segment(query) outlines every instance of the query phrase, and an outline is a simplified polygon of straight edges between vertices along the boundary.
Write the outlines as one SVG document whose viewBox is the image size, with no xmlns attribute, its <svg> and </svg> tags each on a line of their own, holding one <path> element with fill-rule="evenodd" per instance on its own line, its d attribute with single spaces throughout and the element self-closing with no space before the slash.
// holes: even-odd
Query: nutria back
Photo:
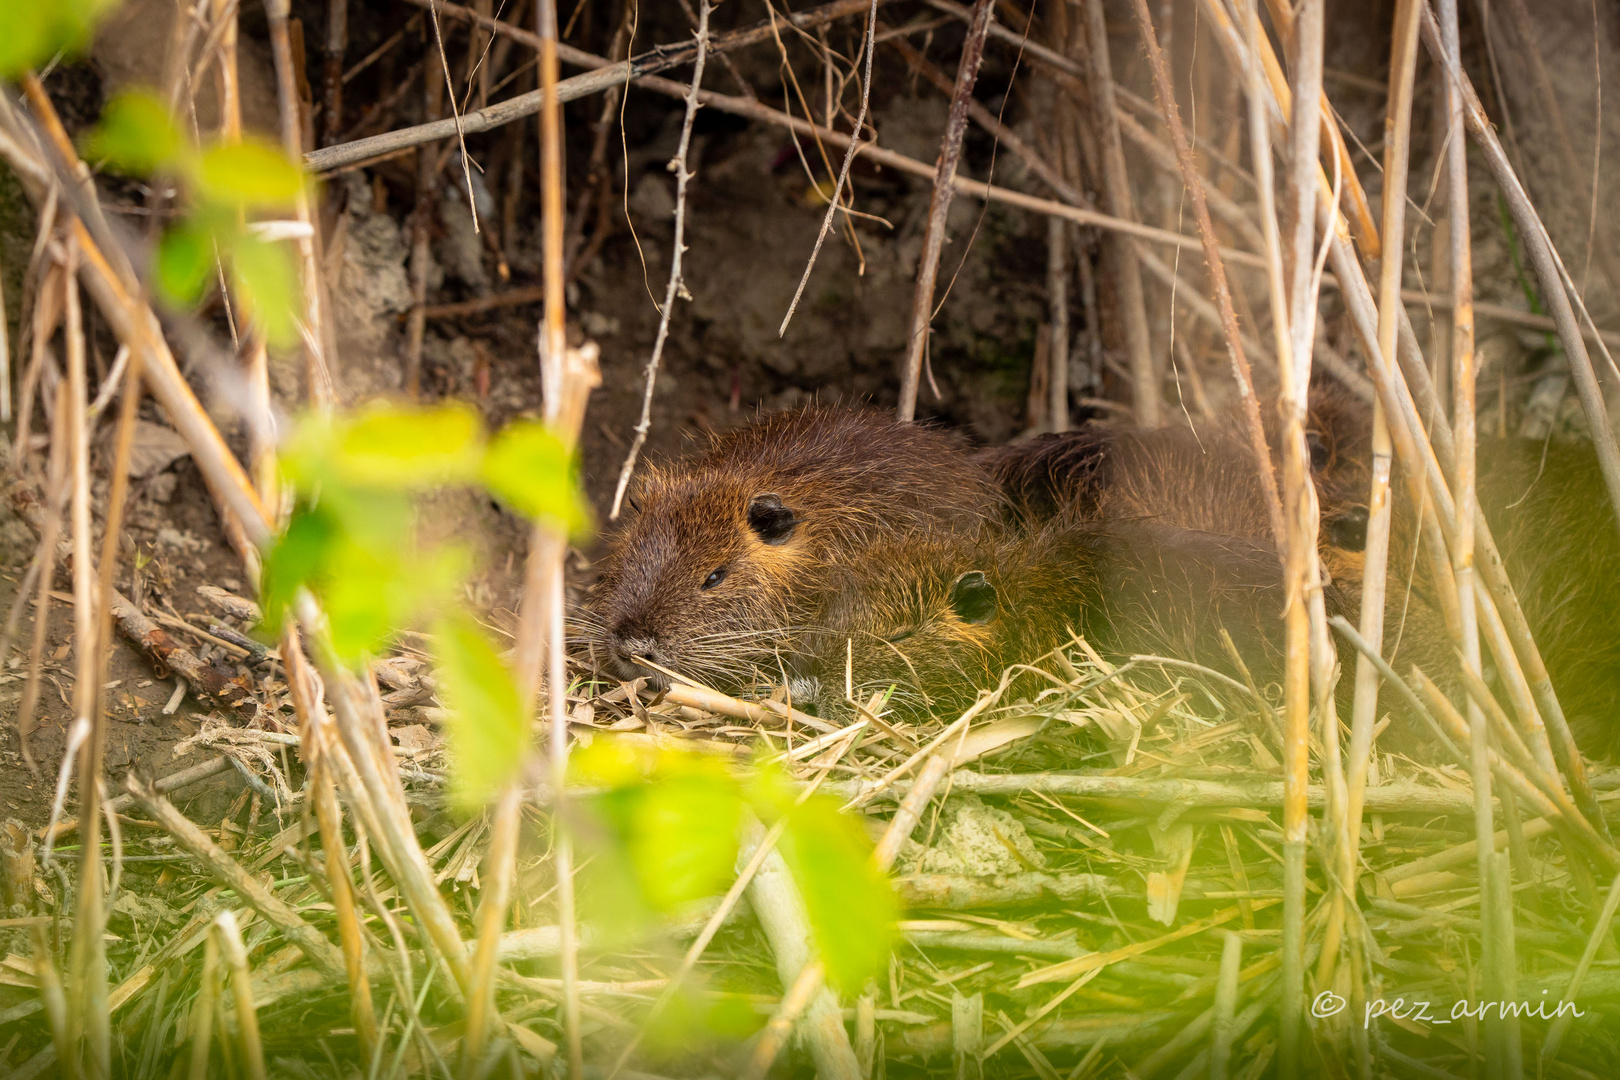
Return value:
<svg viewBox="0 0 1620 1080">
<path fill-rule="evenodd" d="M 983 452 L 982 459 L 1024 523 L 1040 523 L 1064 512 L 1088 520 L 1112 522 L 1143 521 L 1268 542 L 1272 535 L 1265 494 L 1243 422 L 1235 417 L 1196 426 L 1173 425 L 1147 431 L 1093 424 L 1059 435 L 1049 435 Z M 1313 477 L 1322 511 L 1322 546 L 1358 552 L 1365 543 L 1366 503 L 1370 474 L 1371 410 L 1336 382 L 1320 381 L 1311 387 L 1305 427 Z M 1280 421 L 1271 403 L 1261 403 L 1275 469 L 1281 474 Z"/>
<path fill-rule="evenodd" d="M 749 682 L 757 669 L 776 677 L 812 605 L 821 599 L 831 566 L 854 558 L 886 536 L 905 533 L 927 536 L 978 521 L 999 505 L 999 492 L 959 439 L 948 433 L 864 410 L 815 407 L 768 416 L 715 440 L 695 458 L 645 469 L 631 499 L 632 516 L 610 541 L 598 583 L 578 623 L 597 664 L 619 677 L 663 676 L 637 662 L 638 656 L 696 679 L 731 688 Z"/>
<path fill-rule="evenodd" d="M 1481 440 L 1478 494 L 1564 711 L 1583 751 L 1598 757 L 1620 757 L 1620 558 L 1620 538 L 1595 454 L 1590 444 L 1548 445 L 1536 440 Z"/>
</svg>

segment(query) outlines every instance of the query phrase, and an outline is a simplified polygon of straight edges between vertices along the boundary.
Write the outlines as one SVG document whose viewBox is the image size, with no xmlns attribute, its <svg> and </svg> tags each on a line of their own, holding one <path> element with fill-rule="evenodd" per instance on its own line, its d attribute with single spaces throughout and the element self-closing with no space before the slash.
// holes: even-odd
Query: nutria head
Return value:
<svg viewBox="0 0 1620 1080">
<path fill-rule="evenodd" d="M 982 690 L 994 688 L 1008 665 L 1034 659 L 1069 640 L 1070 629 L 1087 632 L 1086 620 L 1098 609 L 1089 530 L 1046 527 L 1026 536 L 987 530 L 953 537 L 900 536 L 874 549 L 860 563 L 839 568 L 838 587 L 821 607 L 806 638 L 805 672 L 813 677 L 823 715 L 849 709 L 849 699 L 864 704 L 872 693 L 894 688 L 888 704 L 897 714 L 951 716 L 971 704 Z"/>
<path fill-rule="evenodd" d="M 980 691 L 993 688 L 1011 665 L 1033 662 L 1078 634 L 1103 655 L 1154 654 L 1189 660 L 1238 677 L 1219 634 L 1228 631 L 1249 669 L 1262 683 L 1280 677 L 1284 640 L 1284 583 L 1274 547 L 1247 539 L 1146 522 L 1103 524 L 1060 519 L 1026 535 L 923 541 L 902 537 L 873 551 L 870 559 L 842 571 L 842 587 L 821 607 L 806 649 L 823 712 L 846 709 L 846 676 L 855 701 L 864 703 L 873 692 L 896 687 L 890 703 L 900 715 L 931 712 L 943 717 L 971 705 Z M 1350 611 L 1353 600 L 1332 584 L 1326 587 L 1330 614 Z"/>
<path fill-rule="evenodd" d="M 834 576 L 837 586 L 820 608 L 805 639 L 802 693 L 812 693 L 822 715 L 835 715 L 848 709 L 848 699 L 863 703 L 874 693 L 894 688 L 890 705 L 902 714 L 950 711 L 972 701 L 979 689 L 993 685 L 1000 672 L 1008 612 L 1003 609 L 1001 581 L 1004 560 L 997 557 L 999 545 L 970 537 L 900 537 L 873 548 L 860 563 L 840 567 Z"/>
<path fill-rule="evenodd" d="M 774 680 L 792 654 L 805 619 L 826 591 L 829 567 L 898 532 L 944 533 L 983 517 L 998 502 L 995 488 L 957 440 L 942 432 L 860 410 L 813 408 L 770 416 L 716 440 L 694 460 L 645 469 L 632 502 L 632 515 L 610 543 L 600 580 L 578 624 L 598 666 L 616 677 L 665 679 L 651 663 L 726 689 L 749 684 L 758 673 Z"/>
</svg>

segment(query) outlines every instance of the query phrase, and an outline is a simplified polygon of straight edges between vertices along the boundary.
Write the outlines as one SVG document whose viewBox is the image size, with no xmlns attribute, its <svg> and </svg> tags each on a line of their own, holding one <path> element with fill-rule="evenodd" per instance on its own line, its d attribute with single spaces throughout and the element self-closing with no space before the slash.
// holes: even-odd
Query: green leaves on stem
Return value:
<svg viewBox="0 0 1620 1080">
<path fill-rule="evenodd" d="M 272 344 L 285 347 L 297 342 L 298 279 L 291 252 L 281 243 L 263 240 L 245 225 L 245 213 L 290 211 L 307 182 L 301 166 L 272 144 L 251 139 L 195 148 L 178 128 L 163 103 L 149 92 L 136 91 L 123 94 L 109 102 L 98 125 L 84 138 L 84 153 L 101 167 L 131 176 L 164 178 L 180 182 L 191 197 L 189 211 L 168 228 L 156 248 L 153 265 L 154 288 L 165 301 L 181 308 L 198 304 L 213 281 L 215 265 L 226 268 L 235 295 Z"/>
</svg>

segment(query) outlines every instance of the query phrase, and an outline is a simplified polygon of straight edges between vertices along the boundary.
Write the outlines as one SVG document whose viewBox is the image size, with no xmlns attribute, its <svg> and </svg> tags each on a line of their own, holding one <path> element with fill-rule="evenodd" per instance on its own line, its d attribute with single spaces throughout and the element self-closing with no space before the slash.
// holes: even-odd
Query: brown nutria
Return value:
<svg viewBox="0 0 1620 1080">
<path fill-rule="evenodd" d="M 1237 676 L 1218 632 L 1226 628 L 1255 678 L 1268 682 L 1280 676 L 1284 587 L 1274 548 L 1247 539 L 1149 523 L 1100 524 L 1059 519 L 1020 536 L 988 531 L 975 536 L 896 537 L 861 563 L 840 568 L 841 586 L 822 607 L 806 653 L 822 708 L 836 711 L 848 688 L 857 701 L 893 685 L 892 706 L 901 712 L 961 710 L 1010 666 L 1034 660 L 1079 634 L 1105 655 L 1157 654 L 1198 663 Z M 1335 614 L 1349 611 L 1349 599 L 1329 585 L 1329 606 Z"/>
<path fill-rule="evenodd" d="M 866 410 L 813 407 L 764 417 L 737 431 L 717 437 L 705 451 L 687 461 L 644 469 L 631 502 L 634 515 L 610 542 L 599 583 L 575 623 L 598 665 L 615 676 L 663 682 L 663 674 L 638 662 L 638 658 L 717 685 L 736 687 L 749 682 L 756 671 L 779 672 L 781 654 L 791 654 L 797 629 L 824 592 L 830 565 L 854 557 L 883 537 L 906 531 L 924 535 L 978 521 L 998 505 L 998 491 L 955 436 Z"/>
</svg>

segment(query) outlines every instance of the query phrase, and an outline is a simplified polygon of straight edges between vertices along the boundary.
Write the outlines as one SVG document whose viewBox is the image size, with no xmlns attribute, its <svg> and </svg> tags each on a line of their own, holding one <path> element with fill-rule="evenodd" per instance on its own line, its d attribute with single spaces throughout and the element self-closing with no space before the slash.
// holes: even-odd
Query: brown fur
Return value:
<svg viewBox="0 0 1620 1080">
<path fill-rule="evenodd" d="M 822 598 L 832 566 L 901 531 L 927 535 L 979 519 L 998 504 L 997 490 L 952 435 L 869 411 L 816 407 L 767 417 L 716 440 L 694 459 L 645 470 L 633 501 L 635 514 L 611 541 L 599 583 L 578 623 L 597 663 L 618 676 L 663 678 L 635 662 L 638 655 L 686 675 L 730 688 L 747 683 L 758 668 L 774 675 L 784 654 L 791 655 L 805 617 Z M 787 534 L 766 539 L 749 521 L 751 502 L 769 495 L 778 499 Z M 706 579 L 719 571 L 724 578 L 705 589 Z"/>
<path fill-rule="evenodd" d="M 1266 681 L 1280 677 L 1283 593 L 1279 563 L 1271 547 L 1240 538 L 1148 523 L 1105 525 L 1059 519 L 1022 536 L 988 533 L 972 537 L 919 539 L 903 537 L 873 551 L 871 559 L 841 571 L 842 588 L 824 605 L 813 637 L 809 670 L 817 679 L 822 706 L 837 711 L 845 695 L 846 670 L 855 700 L 864 702 L 871 692 L 895 686 L 894 705 L 899 711 L 959 712 L 1012 665 L 1032 661 L 1067 642 L 1072 630 L 1106 655 L 1157 654 L 1197 662 L 1236 676 L 1218 633 L 1225 627 L 1256 678 Z M 975 572 L 993 592 L 993 605 L 964 615 L 956 590 Z M 1335 614 L 1348 610 L 1347 598 L 1330 586 L 1329 604 Z"/>
<path fill-rule="evenodd" d="M 1269 542 L 1272 536 L 1265 495 L 1242 420 L 1233 418 L 1192 428 L 1177 425 L 1146 431 L 1095 425 L 989 450 L 980 456 L 1025 523 L 1039 523 L 1064 512 L 1086 520 L 1111 522 L 1146 521 Z M 1354 546 L 1354 522 L 1364 519 L 1369 477 L 1371 410 L 1337 383 L 1323 382 L 1313 386 L 1305 424 L 1313 477 L 1322 511 L 1324 548 Z M 1275 470 L 1281 471 L 1280 420 L 1274 408 L 1262 405 Z"/>
</svg>

